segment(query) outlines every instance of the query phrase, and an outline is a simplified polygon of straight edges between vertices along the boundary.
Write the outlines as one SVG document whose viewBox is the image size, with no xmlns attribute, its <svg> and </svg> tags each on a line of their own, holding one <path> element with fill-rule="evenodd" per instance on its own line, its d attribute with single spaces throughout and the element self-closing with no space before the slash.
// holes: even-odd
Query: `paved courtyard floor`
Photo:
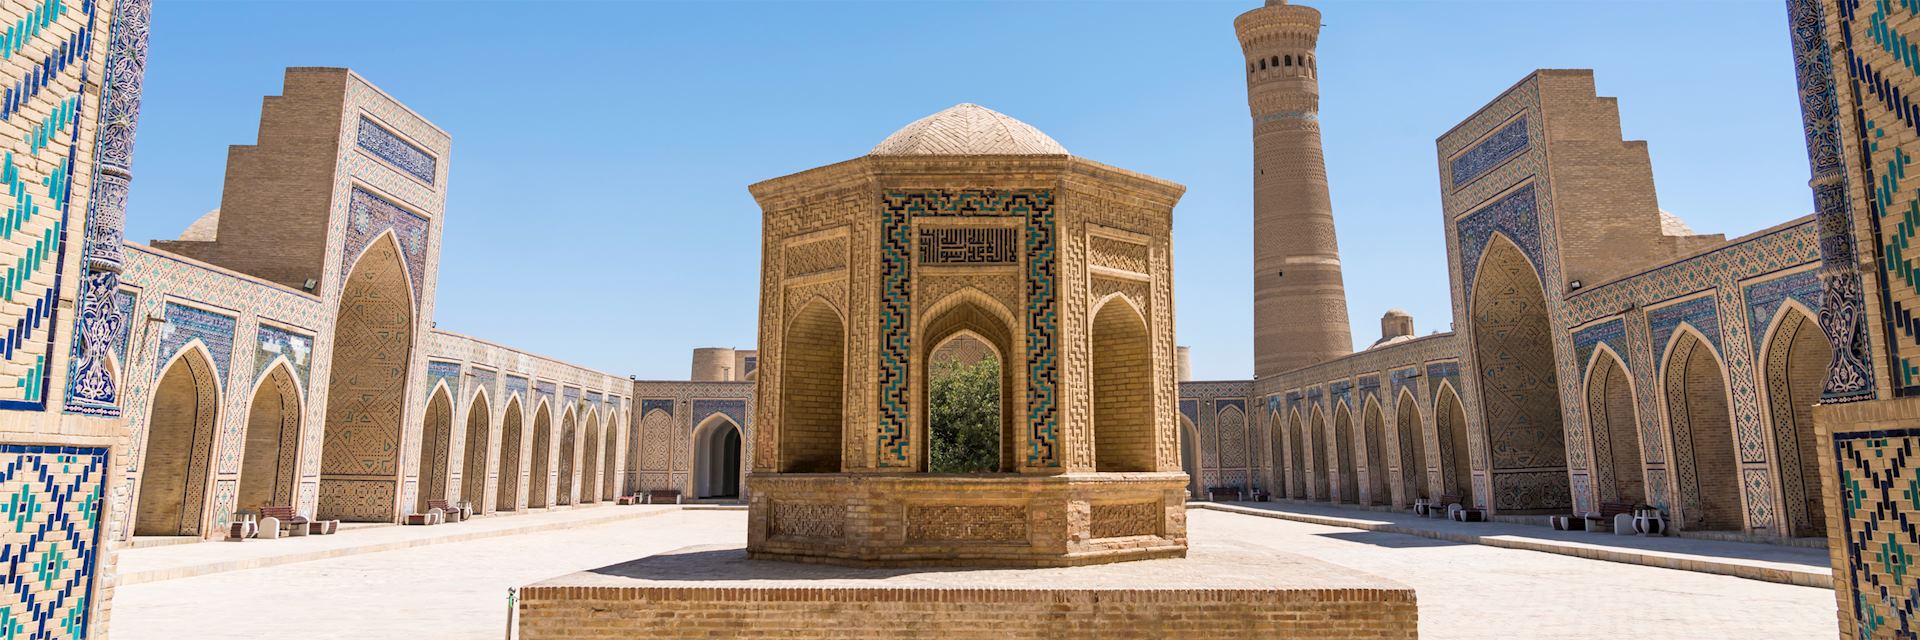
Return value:
<svg viewBox="0 0 1920 640">
<path fill-rule="evenodd" d="M 262 638 L 261 620 L 312 636 L 356 638 L 504 638 L 508 588 L 694 544 L 744 544 L 745 513 L 738 511 L 678 511 L 604 524 L 387 551 L 123 586 L 116 595 L 110 630 L 113 638 Z M 1834 602 L 1831 590 L 1512 549 L 1195 509 L 1189 511 L 1190 534 L 1195 540 L 1248 542 L 1364 571 L 1414 587 L 1419 594 L 1422 638 L 1764 638 L 1834 638 Z"/>
</svg>

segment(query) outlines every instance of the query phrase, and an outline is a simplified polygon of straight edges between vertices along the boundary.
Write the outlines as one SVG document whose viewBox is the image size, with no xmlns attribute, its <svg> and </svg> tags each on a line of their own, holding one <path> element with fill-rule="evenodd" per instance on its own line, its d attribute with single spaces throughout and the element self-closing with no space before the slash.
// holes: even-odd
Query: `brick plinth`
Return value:
<svg viewBox="0 0 1920 640">
<path fill-rule="evenodd" d="M 650 637 L 913 638 L 1084 638 L 1333 637 L 1351 639 L 1416 639 L 1417 609 L 1414 590 L 1393 582 L 1306 558 L 1240 546 L 1197 547 L 1189 558 L 1049 569 L 917 570 L 842 567 L 748 559 L 739 547 L 695 547 L 541 582 L 521 590 L 520 635 L 527 640 Z"/>
<path fill-rule="evenodd" d="M 753 474 L 747 479 L 751 490 L 748 551 L 756 558 L 873 566 L 951 566 L 1054 567 L 1184 556 L 1186 548 L 1184 497 L 1187 478 L 1183 473 L 1140 472 L 1044 475 L 830 474 Z"/>
</svg>

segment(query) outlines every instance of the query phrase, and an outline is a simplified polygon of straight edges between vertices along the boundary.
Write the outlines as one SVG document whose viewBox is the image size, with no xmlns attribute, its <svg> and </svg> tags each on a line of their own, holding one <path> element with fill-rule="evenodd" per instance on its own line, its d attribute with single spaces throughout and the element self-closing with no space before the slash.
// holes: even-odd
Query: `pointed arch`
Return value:
<svg viewBox="0 0 1920 640">
<path fill-rule="evenodd" d="M 1387 444 L 1385 439 L 1384 414 L 1376 396 L 1369 395 L 1362 408 L 1362 425 L 1363 445 L 1365 450 L 1363 467 L 1366 478 L 1367 494 L 1363 502 L 1369 505 L 1387 505 L 1393 503 L 1386 459 Z"/>
<path fill-rule="evenodd" d="M 554 439 L 551 408 L 546 398 L 542 397 L 538 402 L 534 415 L 532 448 L 530 456 L 527 502 L 529 508 L 547 508 L 552 500 L 554 484 L 553 471 Z"/>
<path fill-rule="evenodd" d="M 723 412 L 715 412 L 704 419 L 694 429 L 692 438 L 694 467 L 692 481 L 693 497 L 703 499 L 735 499 L 739 497 L 744 478 L 742 432 L 741 427 Z"/>
<path fill-rule="evenodd" d="M 217 435 L 218 409 L 221 405 L 218 376 L 209 351 L 196 339 L 178 351 L 161 370 L 153 391 L 141 464 L 133 533 L 137 536 L 208 536 L 212 477 Z"/>
<path fill-rule="evenodd" d="M 1261 400 L 1268 403 L 1266 426 L 1267 444 L 1269 459 L 1269 492 L 1273 498 L 1283 498 L 1289 495 L 1289 485 L 1287 477 L 1285 437 L 1286 433 L 1286 421 L 1278 407 L 1265 399 Z"/>
<path fill-rule="evenodd" d="M 996 300 L 977 288 L 964 287 L 929 306 L 914 340 L 916 351 L 914 385 L 919 400 L 917 442 L 924 443 L 920 452 L 920 470 L 931 470 L 934 428 L 927 411 L 932 378 L 929 366 L 936 349 L 958 333 L 967 332 L 1003 356 L 1000 371 L 998 402 L 1000 413 L 998 464 L 996 471 L 1009 472 L 1015 470 L 1016 420 L 1023 394 L 1011 393 L 1021 381 L 1022 367 L 1004 360 L 1004 354 L 1014 353 L 1020 325 L 1013 314 Z"/>
<path fill-rule="evenodd" d="M 1395 416 L 1396 432 L 1399 442 L 1399 467 L 1405 505 L 1420 499 L 1432 498 L 1429 487 L 1430 464 L 1427 457 L 1426 434 L 1418 400 L 1410 388 L 1402 388 L 1396 404 Z"/>
<path fill-rule="evenodd" d="M 1744 516 L 1728 394 L 1722 361 L 1705 335 L 1684 322 L 1674 332 L 1663 355 L 1661 382 L 1664 393 L 1672 462 L 1677 469 L 1676 482 L 1679 498 L 1674 517 L 1681 529 L 1738 531 L 1743 528 Z"/>
<path fill-rule="evenodd" d="M 1817 314 L 1793 299 L 1787 299 L 1776 312 L 1764 338 L 1760 361 L 1764 408 L 1775 454 L 1774 458 L 1786 536 L 1826 536 L 1826 514 L 1822 503 L 1818 445 L 1814 435 L 1811 408 L 1820 401 L 1832 346 L 1816 321 Z"/>
<path fill-rule="evenodd" d="M 1455 496 L 1465 506 L 1475 505 L 1472 479 L 1471 454 L 1471 444 L 1464 408 L 1457 391 L 1449 381 L 1442 381 L 1435 395 L 1435 431 L 1439 438 L 1442 479 L 1442 496 Z"/>
<path fill-rule="evenodd" d="M 410 395 L 408 384 L 417 326 L 412 285 L 398 240 L 388 232 L 370 242 L 343 278 L 334 327 L 322 456 L 318 514 L 321 518 L 351 521 L 392 522 L 397 517 L 405 413 Z"/>
<path fill-rule="evenodd" d="M 589 410 L 584 412 L 585 424 L 581 439 L 581 476 L 578 502 L 584 504 L 599 502 L 601 471 L 600 465 L 601 451 L 601 439 L 599 415 L 597 411 Z"/>
<path fill-rule="evenodd" d="M 447 500 L 449 488 L 453 409 L 451 389 L 443 379 L 433 388 L 422 416 L 421 436 L 419 453 L 418 480 L 414 509 L 416 513 L 425 513 L 430 510 L 430 502 L 438 500 Z"/>
<path fill-rule="evenodd" d="M 1311 412 L 1311 423 L 1306 431 L 1306 444 L 1310 457 L 1310 465 L 1307 472 L 1311 479 L 1311 498 L 1318 501 L 1332 501 L 1332 495 L 1329 482 L 1330 468 L 1328 464 L 1327 452 L 1329 445 L 1328 423 L 1321 407 L 1316 402 Z"/>
<path fill-rule="evenodd" d="M 487 509 L 486 490 L 489 485 L 488 471 L 492 448 L 492 413 L 487 390 L 482 387 L 474 393 L 466 411 L 466 426 L 462 449 L 460 499 L 471 504 L 475 513 L 482 513 Z"/>
<path fill-rule="evenodd" d="M 845 388 L 846 333 L 844 319 L 827 299 L 816 296 L 802 305 L 782 333 L 779 380 L 781 411 L 778 439 L 778 467 L 782 473 L 834 473 L 842 470 L 845 424 L 844 406 Z"/>
<path fill-rule="evenodd" d="M 522 446 L 524 413 L 519 394 L 510 394 L 502 414 L 501 443 L 495 490 L 494 507 L 495 511 L 517 511 L 520 507 L 520 501 L 523 461 L 528 454 Z"/>
<path fill-rule="evenodd" d="M 284 357 L 275 359 L 257 381 L 250 397 L 243 441 L 241 473 L 236 502 L 237 510 L 257 510 L 264 506 L 291 506 L 295 504 L 299 477 L 298 449 L 302 436 L 301 430 L 305 399 L 293 369 Z"/>
<path fill-rule="evenodd" d="M 1286 431 L 1288 458 L 1288 496 L 1295 499 L 1309 499 L 1306 463 L 1306 447 L 1311 445 L 1303 444 L 1304 428 L 1300 412 L 1296 407 L 1289 411 Z"/>
<path fill-rule="evenodd" d="M 1182 469 L 1189 477 L 1186 487 L 1189 500 L 1201 497 L 1201 457 L 1199 451 L 1199 441 L 1196 426 L 1182 413 L 1178 418 L 1180 426 L 1179 440 L 1181 464 Z"/>
<path fill-rule="evenodd" d="M 1343 400 L 1335 403 L 1334 431 L 1333 435 L 1336 453 L 1333 471 L 1337 480 L 1337 502 L 1355 504 L 1360 503 L 1358 476 L 1358 463 L 1354 441 L 1354 431 L 1352 411 L 1348 403 Z"/>
<path fill-rule="evenodd" d="M 578 481 L 578 435 L 577 412 L 569 401 L 562 414 L 557 466 L 558 470 L 557 486 L 555 496 L 555 505 L 566 506 L 575 504 Z"/>
<path fill-rule="evenodd" d="M 1472 286 L 1469 313 L 1475 371 L 1486 444 L 1489 486 L 1510 488 L 1495 491 L 1487 498 L 1497 513 L 1559 513 L 1573 505 L 1567 470 L 1567 456 L 1551 321 L 1542 277 L 1533 263 L 1512 239 L 1496 232 L 1485 245 Z"/>
<path fill-rule="evenodd" d="M 1093 402 L 1093 434 L 1096 471 L 1105 472 L 1152 471 L 1157 468 L 1155 427 L 1156 415 L 1153 369 L 1153 345 L 1146 317 L 1128 298 L 1116 294 L 1105 297 L 1091 313 L 1091 379 Z"/>
<path fill-rule="evenodd" d="M 610 408 L 602 407 L 605 418 L 603 426 L 602 471 L 600 494 L 601 500 L 613 501 L 619 491 L 617 466 L 620 428 L 618 413 Z"/>
<path fill-rule="evenodd" d="M 1624 359 L 1608 345 L 1601 343 L 1596 346 L 1585 368 L 1586 378 L 1583 382 L 1593 453 L 1593 472 L 1600 502 L 1640 504 L 1647 501 L 1637 407 L 1636 393 Z"/>
</svg>

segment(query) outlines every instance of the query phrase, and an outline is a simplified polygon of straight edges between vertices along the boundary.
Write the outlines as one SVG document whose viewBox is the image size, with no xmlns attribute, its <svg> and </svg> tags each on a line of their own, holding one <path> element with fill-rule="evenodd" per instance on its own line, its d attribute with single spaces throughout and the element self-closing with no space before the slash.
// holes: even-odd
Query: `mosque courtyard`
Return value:
<svg viewBox="0 0 1920 640">
<path fill-rule="evenodd" d="M 746 511 L 644 506 L 584 509 L 499 519 L 505 521 L 561 517 L 590 522 L 613 513 L 632 514 L 613 522 L 134 584 L 118 589 L 113 624 L 115 638 L 257 638 L 259 629 L 240 621 L 226 626 L 205 624 L 239 610 L 288 628 L 320 630 L 337 637 L 502 638 L 506 630 L 507 590 L 567 572 L 591 569 L 695 544 L 745 544 Z M 1718 575 L 1258 517 L 1190 508 L 1189 531 L 1194 544 L 1231 543 L 1263 546 L 1374 574 L 1415 588 L 1420 602 L 1420 638 L 1813 638 L 1831 635 L 1835 604 L 1830 590 Z M 136 571 L 152 554 L 225 544 L 136 549 L 122 554 L 122 571 Z M 329 593 L 327 607 L 314 606 L 314 593 Z M 379 530 L 362 530 L 338 536 L 368 535 Z M 418 528 L 384 527 L 393 531 L 420 532 Z"/>
</svg>

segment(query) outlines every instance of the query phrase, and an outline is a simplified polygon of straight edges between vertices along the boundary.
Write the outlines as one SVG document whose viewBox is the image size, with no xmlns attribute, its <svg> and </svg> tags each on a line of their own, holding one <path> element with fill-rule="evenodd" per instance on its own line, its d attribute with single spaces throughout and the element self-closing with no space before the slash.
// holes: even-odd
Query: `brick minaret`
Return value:
<svg viewBox="0 0 1920 640">
<path fill-rule="evenodd" d="M 1235 28 L 1246 58 L 1249 103 L 1254 129 L 1254 202 L 1255 374 L 1265 378 L 1350 353 L 1352 342 L 1317 117 L 1318 101 L 1316 43 L 1321 22 L 1318 10 L 1277 0 L 1267 0 L 1266 5 L 1236 17 Z"/>
</svg>

